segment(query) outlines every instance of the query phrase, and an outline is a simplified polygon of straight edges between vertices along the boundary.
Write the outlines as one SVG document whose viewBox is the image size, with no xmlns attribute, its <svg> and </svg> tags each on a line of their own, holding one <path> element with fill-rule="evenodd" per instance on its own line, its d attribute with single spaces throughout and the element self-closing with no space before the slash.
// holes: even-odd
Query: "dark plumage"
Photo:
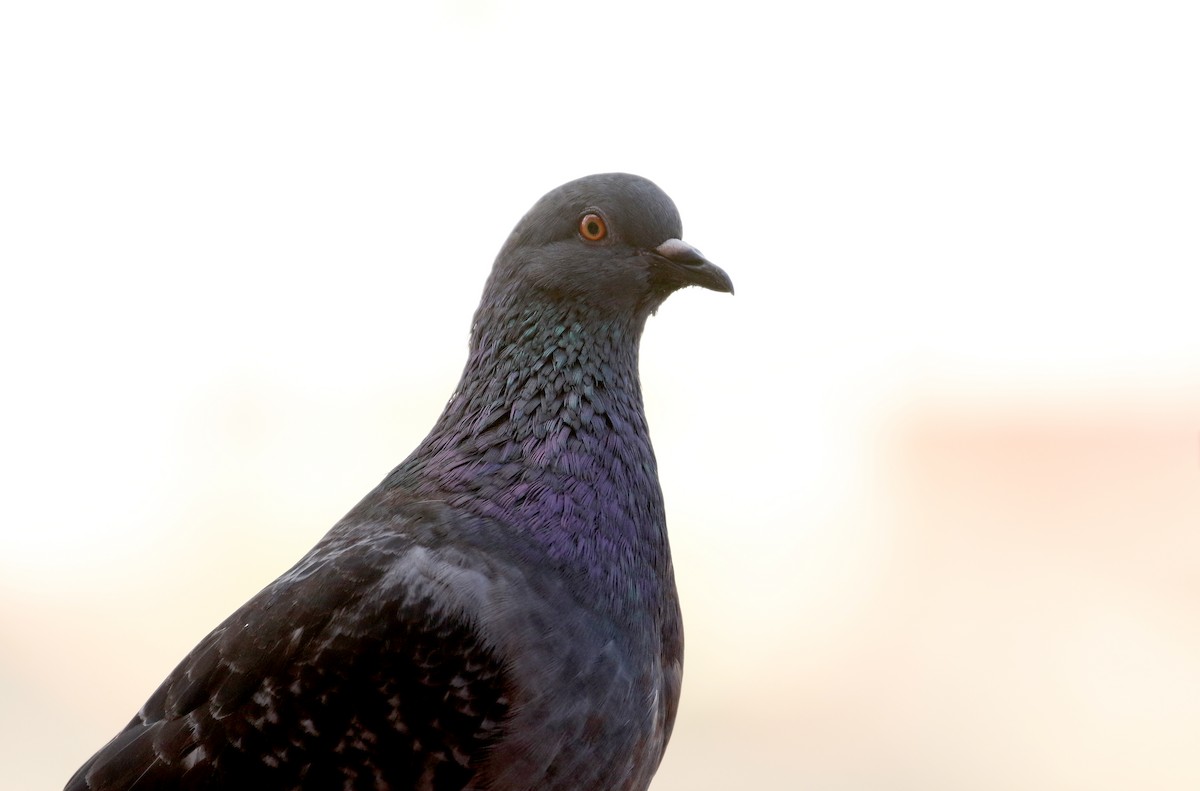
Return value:
<svg viewBox="0 0 1200 791">
<path fill-rule="evenodd" d="M 469 358 L 457 389 L 428 437 L 299 562 L 216 628 L 173 671 L 129 725 L 85 764 L 67 784 L 68 791 L 130 789 L 451 789 L 615 791 L 646 788 L 660 761 L 674 721 L 681 681 L 682 632 L 659 484 L 640 393 L 636 354 L 644 322 L 671 292 L 690 284 L 732 293 L 727 275 L 682 241 L 680 218 L 669 198 L 645 178 L 607 173 L 573 181 L 545 195 L 516 226 L 498 256 L 473 322 Z"/>
</svg>

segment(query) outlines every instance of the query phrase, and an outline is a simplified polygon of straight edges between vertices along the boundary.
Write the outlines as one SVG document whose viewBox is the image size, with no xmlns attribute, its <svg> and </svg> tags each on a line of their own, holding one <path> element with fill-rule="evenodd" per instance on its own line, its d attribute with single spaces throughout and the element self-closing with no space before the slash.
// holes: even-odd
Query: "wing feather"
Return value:
<svg viewBox="0 0 1200 791">
<path fill-rule="evenodd" d="M 349 547 L 322 542 L 292 569 L 220 624 L 172 672 L 129 725 L 75 774 L 66 790 L 116 791 L 212 787 L 375 789 L 381 787 L 451 791 L 465 787 L 503 727 L 510 698 L 503 663 L 481 638 L 465 613 L 436 600 L 432 586 L 398 585 L 407 578 L 395 570 L 426 551 L 403 533 L 394 530 Z"/>
</svg>

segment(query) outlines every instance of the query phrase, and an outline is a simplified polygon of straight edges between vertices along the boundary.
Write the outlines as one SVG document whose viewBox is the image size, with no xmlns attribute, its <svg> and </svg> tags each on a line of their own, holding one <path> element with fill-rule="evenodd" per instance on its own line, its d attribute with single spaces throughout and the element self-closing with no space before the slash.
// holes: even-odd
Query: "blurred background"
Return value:
<svg viewBox="0 0 1200 791">
<path fill-rule="evenodd" d="M 0 9 L 0 352 L 0 760 L 9 790 L 54 789 L 125 723 L 178 660 L 214 625 L 290 565 L 422 438 L 452 390 L 464 361 L 469 322 L 492 259 L 516 219 L 550 187 L 586 173 L 622 169 L 655 179 L 678 203 L 688 239 L 733 276 L 736 298 L 691 289 L 672 298 L 647 327 L 642 362 L 645 394 L 665 492 L 688 635 L 686 687 L 676 734 L 653 789 L 1195 789 L 1200 787 L 1200 54 L 1200 11 L 1187 2 L 604 3 L 460 1 L 417 4 L 149 3 L 11 3 Z"/>
</svg>

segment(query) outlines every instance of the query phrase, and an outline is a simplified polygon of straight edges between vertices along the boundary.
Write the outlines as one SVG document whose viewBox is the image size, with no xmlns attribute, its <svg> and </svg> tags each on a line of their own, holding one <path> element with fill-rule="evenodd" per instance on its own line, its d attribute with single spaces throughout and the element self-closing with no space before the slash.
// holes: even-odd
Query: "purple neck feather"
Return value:
<svg viewBox="0 0 1200 791">
<path fill-rule="evenodd" d="M 671 575 L 663 503 L 644 412 L 637 369 L 638 345 L 645 317 L 614 318 L 577 303 L 513 301 L 511 306 L 484 303 L 476 317 L 469 359 L 458 387 L 431 433 L 383 485 L 402 488 L 499 521 L 533 538 L 570 572 L 590 579 L 620 599 L 658 594 L 660 578 Z"/>
</svg>

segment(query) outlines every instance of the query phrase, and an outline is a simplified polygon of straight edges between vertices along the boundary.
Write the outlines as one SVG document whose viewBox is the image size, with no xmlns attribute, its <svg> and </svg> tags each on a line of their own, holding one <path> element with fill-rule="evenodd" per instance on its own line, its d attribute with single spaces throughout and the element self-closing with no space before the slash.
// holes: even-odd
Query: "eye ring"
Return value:
<svg viewBox="0 0 1200 791">
<path fill-rule="evenodd" d="M 580 236 L 588 241 L 595 242 L 603 240 L 607 235 L 608 231 L 606 222 L 602 216 L 594 212 L 588 212 L 581 217 L 578 228 Z"/>
</svg>

